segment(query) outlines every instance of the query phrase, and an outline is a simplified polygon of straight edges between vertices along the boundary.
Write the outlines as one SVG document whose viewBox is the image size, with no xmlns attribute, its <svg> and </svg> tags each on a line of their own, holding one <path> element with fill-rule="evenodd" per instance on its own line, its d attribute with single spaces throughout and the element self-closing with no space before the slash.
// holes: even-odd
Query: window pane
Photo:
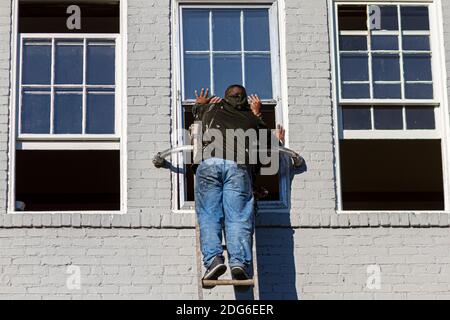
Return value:
<svg viewBox="0 0 450 320">
<path fill-rule="evenodd" d="M 402 108 L 392 107 L 387 107 L 385 108 L 379 107 L 374 108 L 374 122 L 375 129 L 384 130 L 399 130 L 403 129 L 403 115 Z"/>
<path fill-rule="evenodd" d="M 408 82 L 405 86 L 405 95 L 407 99 L 433 99 L 433 85 L 431 84 L 408 84 Z"/>
<path fill-rule="evenodd" d="M 185 91 L 184 93 L 185 99 L 195 99 L 195 90 L 201 90 L 201 88 L 210 88 L 210 64 L 209 55 L 205 54 L 186 54 L 184 57 L 184 77 Z"/>
<path fill-rule="evenodd" d="M 341 57 L 341 81 L 369 81 L 368 70 L 368 58 L 367 54 L 342 54 Z"/>
<path fill-rule="evenodd" d="M 404 30 L 429 30 L 429 20 L 428 7 L 424 6 L 401 6 L 401 10 L 402 28 Z"/>
<path fill-rule="evenodd" d="M 415 35 L 411 36 L 407 35 L 409 36 L 403 36 L 403 49 L 406 50 L 422 50 L 429 51 L 430 49 L 430 43 L 429 36 L 417 36 Z"/>
<path fill-rule="evenodd" d="M 370 98 L 370 92 L 369 85 L 367 84 L 342 84 L 342 98 L 349 99 L 357 99 Z"/>
<path fill-rule="evenodd" d="M 343 107 L 342 110 L 343 122 L 344 126 L 344 130 L 371 130 L 371 115 L 370 108 L 356 107 L 357 108 L 349 107 Z"/>
<path fill-rule="evenodd" d="M 399 48 L 398 40 L 398 36 L 380 36 L 376 35 L 378 36 L 372 36 L 371 39 L 372 50 L 398 50 Z"/>
<path fill-rule="evenodd" d="M 22 99 L 21 116 L 21 132 L 23 133 L 46 134 L 50 133 L 50 92 L 47 94 L 40 94 L 29 92 L 24 92 Z"/>
<path fill-rule="evenodd" d="M 340 36 L 340 50 L 343 51 L 366 51 L 367 49 L 367 37 L 365 36 Z"/>
<path fill-rule="evenodd" d="M 433 107 L 406 107 L 406 113 L 407 129 L 428 129 L 432 130 L 435 129 L 435 115 Z"/>
<path fill-rule="evenodd" d="M 423 55 L 424 54 L 406 55 L 405 53 L 404 57 L 405 81 L 432 81 L 431 62 L 431 57 L 429 54 Z"/>
<path fill-rule="evenodd" d="M 83 43 L 75 42 L 70 42 L 66 41 L 62 42 L 60 41 L 56 43 L 55 64 L 55 84 L 82 84 L 83 80 Z"/>
<path fill-rule="evenodd" d="M 374 84 L 374 98 L 379 99 L 400 99 L 401 97 L 401 84 Z"/>
<path fill-rule="evenodd" d="M 86 133 L 93 134 L 115 134 L 115 98 L 114 94 L 104 93 L 98 93 L 90 92 L 87 97 L 86 127 Z"/>
<path fill-rule="evenodd" d="M 213 10 L 213 49 L 216 51 L 241 51 L 241 41 L 240 20 L 241 10 Z"/>
<path fill-rule="evenodd" d="M 398 55 L 382 54 L 374 54 L 372 62 L 373 70 L 373 79 L 376 81 L 400 81 L 400 60 Z"/>
<path fill-rule="evenodd" d="M 82 134 L 82 92 L 76 93 L 57 92 L 55 95 L 54 118 L 54 133 L 59 134 Z"/>
<path fill-rule="evenodd" d="M 340 5 L 338 8 L 338 15 L 339 29 L 340 31 L 347 30 L 367 30 L 367 6 L 363 5 Z"/>
<path fill-rule="evenodd" d="M 190 51 L 209 50 L 209 10 L 183 9 L 183 42 L 184 50 Z"/>
<path fill-rule="evenodd" d="M 100 42 L 96 41 L 94 42 L 88 42 L 87 53 L 87 83 L 91 85 L 115 85 L 115 47 L 114 42 L 108 41 Z"/>
<path fill-rule="evenodd" d="M 214 57 L 214 86 L 215 90 L 214 94 L 219 96 L 223 96 L 225 91 L 227 87 L 233 84 L 242 84 L 242 70 L 241 55 L 229 55 L 215 54 Z"/>
<path fill-rule="evenodd" d="M 270 51 L 270 35 L 269 24 L 268 9 L 257 9 L 255 10 L 244 10 L 244 36 L 245 50 L 252 51 Z"/>
<path fill-rule="evenodd" d="M 398 30 L 398 15 L 397 6 L 380 6 L 381 13 L 380 22 L 381 26 L 381 30 Z"/>
<path fill-rule="evenodd" d="M 261 99 L 273 99 L 272 88 L 271 58 L 270 55 L 258 55 L 252 54 L 250 55 L 246 55 L 245 59 L 246 75 L 246 85 L 248 93 L 250 94 L 257 93 Z"/>
<path fill-rule="evenodd" d="M 23 50 L 23 75 L 22 84 L 50 84 L 51 80 L 51 45 L 43 45 L 40 43 L 46 43 L 46 41 L 40 42 L 27 41 L 24 45 Z"/>
</svg>

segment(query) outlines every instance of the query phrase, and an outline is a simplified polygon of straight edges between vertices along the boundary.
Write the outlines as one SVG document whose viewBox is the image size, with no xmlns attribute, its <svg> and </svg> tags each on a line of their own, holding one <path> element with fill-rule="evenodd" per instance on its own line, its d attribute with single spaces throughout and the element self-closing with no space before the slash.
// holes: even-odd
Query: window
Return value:
<svg viewBox="0 0 450 320">
<path fill-rule="evenodd" d="M 250 6 L 236 5 L 227 6 L 213 5 L 206 6 L 192 5 L 181 5 L 180 10 L 179 50 L 180 90 L 180 102 L 177 106 L 177 129 L 188 128 L 193 121 L 191 113 L 192 107 L 195 101 L 195 89 L 210 88 L 211 94 L 223 97 L 226 88 L 232 84 L 241 84 L 245 86 L 249 94 L 257 93 L 263 99 L 263 118 L 270 128 L 275 128 L 276 123 L 282 123 L 282 116 L 279 84 L 280 82 L 279 65 L 278 30 L 277 5 L 254 5 Z M 286 183 L 280 175 L 258 177 L 258 183 L 269 191 L 269 195 L 263 202 L 266 206 L 278 207 L 286 204 Z M 185 166 L 184 172 L 176 174 L 177 187 L 177 209 L 191 207 L 194 199 L 193 187 L 194 181 L 192 171 Z M 185 143 L 181 137 L 176 143 L 181 144 Z"/>
<path fill-rule="evenodd" d="M 334 12 L 336 100 L 339 143 L 337 147 L 339 151 L 338 167 L 340 179 L 339 210 L 445 210 L 444 164 L 446 139 L 444 134 L 445 116 L 441 85 L 445 79 L 441 79 L 439 60 L 442 44 L 432 22 L 437 20 L 434 3 L 426 2 L 383 2 L 366 4 L 357 2 L 351 4 L 334 1 Z"/>
<path fill-rule="evenodd" d="M 80 3 L 80 28 L 68 28 L 68 4 L 63 2 L 41 2 L 19 1 L 18 7 L 17 92 L 16 96 L 14 161 L 11 171 L 12 187 L 10 210 L 31 211 L 118 211 L 123 209 L 122 164 L 123 141 L 122 136 L 122 64 L 121 60 L 122 50 L 119 1 Z"/>
<path fill-rule="evenodd" d="M 67 38 L 67 35 L 49 37 L 45 35 L 34 35 L 21 34 L 21 71 L 19 92 L 22 92 L 19 101 L 19 138 L 39 134 L 49 136 L 53 135 L 58 136 L 68 134 L 84 136 L 101 134 L 110 135 L 116 135 L 115 94 L 116 72 L 115 67 L 116 45 L 116 39 L 109 36 L 100 39 L 99 35 Z"/>
</svg>

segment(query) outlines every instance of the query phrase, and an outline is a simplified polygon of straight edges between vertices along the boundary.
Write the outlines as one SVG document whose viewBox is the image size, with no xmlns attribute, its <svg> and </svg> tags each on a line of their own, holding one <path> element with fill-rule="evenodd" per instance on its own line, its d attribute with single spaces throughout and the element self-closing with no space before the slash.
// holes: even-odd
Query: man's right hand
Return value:
<svg viewBox="0 0 450 320">
<path fill-rule="evenodd" d="M 195 90 L 196 102 L 196 104 L 201 105 L 211 104 L 215 104 L 220 102 L 223 100 L 219 97 L 213 97 L 209 98 L 209 88 L 208 88 L 207 87 L 206 92 L 204 88 L 203 87 L 199 95 L 197 90 Z"/>
</svg>

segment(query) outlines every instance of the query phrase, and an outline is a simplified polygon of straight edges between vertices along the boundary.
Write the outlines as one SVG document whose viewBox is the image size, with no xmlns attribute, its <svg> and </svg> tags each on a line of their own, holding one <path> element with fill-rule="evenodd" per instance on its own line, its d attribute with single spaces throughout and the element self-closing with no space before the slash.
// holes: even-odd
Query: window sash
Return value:
<svg viewBox="0 0 450 320">
<path fill-rule="evenodd" d="M 191 104 L 196 100 L 186 98 L 184 61 L 185 62 L 185 54 L 196 55 L 209 55 L 210 81 L 210 93 L 215 92 L 214 71 L 214 55 L 221 54 L 232 56 L 239 56 L 241 60 L 241 64 L 242 82 L 244 86 L 246 85 L 245 64 L 245 58 L 247 54 L 256 54 L 269 55 L 271 62 L 272 90 L 272 99 L 264 99 L 263 102 L 271 102 L 278 99 L 278 83 L 279 61 L 277 52 L 278 48 L 274 35 L 272 26 L 277 23 L 273 18 L 272 10 L 274 5 L 227 5 L 227 6 L 211 4 L 207 6 L 203 5 L 181 5 L 179 13 L 179 37 L 180 53 L 181 99 L 184 104 Z M 241 41 L 240 45 L 241 49 L 236 51 L 230 51 L 214 50 L 213 46 L 212 25 L 212 11 L 218 9 L 231 9 L 240 10 L 240 35 Z M 183 9 L 204 9 L 209 11 L 209 24 L 208 28 L 209 38 L 209 50 L 184 51 L 183 26 Z M 244 11 L 247 9 L 267 9 L 269 13 L 268 15 L 270 31 L 270 51 L 258 51 L 246 50 L 244 44 Z M 219 97 L 222 93 L 216 92 Z"/>
<path fill-rule="evenodd" d="M 343 1 L 341 2 L 335 2 L 335 9 L 333 18 L 335 22 L 334 27 L 334 32 L 336 35 L 335 51 L 337 56 L 337 86 L 339 102 L 348 103 L 358 101 L 362 103 L 384 102 L 388 103 L 387 100 L 402 101 L 414 101 L 419 104 L 425 101 L 434 101 L 437 94 L 436 88 L 435 65 L 435 59 L 433 55 L 434 44 L 433 33 L 431 22 L 432 16 L 430 2 L 393 2 L 359 2 L 361 1 L 347 2 Z M 397 6 L 397 12 L 398 30 L 391 31 L 379 30 L 369 30 L 369 25 L 366 26 L 368 30 L 356 31 L 339 30 L 338 21 L 338 6 L 343 4 L 348 5 L 365 5 L 367 13 L 367 24 L 370 19 L 369 5 L 392 6 Z M 412 53 L 429 54 L 431 61 L 431 70 L 433 79 L 430 81 L 406 81 L 404 78 L 404 56 Z M 384 81 L 374 81 L 373 76 L 372 62 L 374 54 L 382 54 L 380 53 L 393 54 L 398 54 L 399 58 L 400 80 L 392 82 Z M 342 81 L 341 62 L 341 55 L 350 53 L 355 54 L 368 54 L 368 81 Z M 400 6 L 427 6 L 429 11 L 430 31 L 418 31 L 402 30 L 401 21 L 401 13 Z M 405 94 L 406 84 L 433 84 L 433 99 L 406 99 Z M 430 50 L 426 51 L 408 50 L 403 50 L 403 35 L 416 35 L 429 36 L 430 40 Z M 374 98 L 374 84 L 401 84 L 401 98 L 397 99 L 390 99 Z M 398 50 L 373 50 L 371 47 L 371 37 L 375 35 L 392 35 L 398 37 Z M 361 99 L 343 98 L 343 84 L 369 84 L 370 98 Z M 367 39 L 367 50 L 358 50 L 352 51 L 344 50 L 340 50 L 340 36 L 365 36 Z"/>
<path fill-rule="evenodd" d="M 17 119 L 16 123 L 17 127 L 17 140 L 41 140 L 45 141 L 66 140 L 93 140 L 104 141 L 108 140 L 113 141 L 120 139 L 121 135 L 121 85 L 121 72 L 120 61 L 122 52 L 121 45 L 121 38 L 120 34 L 59 34 L 24 34 L 19 34 L 20 47 L 19 51 L 18 98 Z M 88 41 L 92 40 L 107 41 L 114 41 L 115 51 L 115 85 L 93 85 L 87 84 L 87 65 L 86 65 Z M 52 55 L 51 60 L 51 83 L 47 85 L 23 84 L 22 78 L 23 74 L 23 54 L 24 42 L 29 40 L 44 40 L 50 43 Z M 50 134 L 22 133 L 22 100 L 23 92 L 30 89 L 42 89 L 49 90 L 50 100 Z M 72 89 L 82 92 L 82 133 L 78 134 L 58 134 L 54 133 L 55 118 L 54 120 L 55 95 L 57 89 Z M 83 47 L 83 84 L 55 84 L 55 56 L 56 42 L 60 40 L 79 40 Z M 86 128 L 87 106 L 87 96 L 88 92 L 96 89 L 99 90 L 110 90 L 109 94 L 114 94 L 115 107 L 114 109 L 115 125 L 113 134 L 89 134 L 85 132 Z"/>
<path fill-rule="evenodd" d="M 339 139 L 441 139 L 443 127 L 439 86 L 441 81 L 438 75 L 439 62 L 435 54 L 437 48 L 436 31 L 432 22 L 434 15 L 432 2 L 426 0 L 417 2 L 397 1 L 390 2 L 336 1 L 332 0 L 334 7 L 332 18 L 334 22 L 333 26 L 334 38 L 335 66 L 336 74 L 335 81 L 337 96 L 337 114 L 338 124 L 337 128 Z M 405 129 L 406 125 L 402 130 L 358 130 L 345 130 L 343 122 L 343 108 L 347 106 L 378 107 L 398 107 L 417 106 L 435 108 L 435 130 L 423 130 Z M 366 5 L 369 20 L 369 5 L 393 5 L 397 7 L 398 30 L 369 30 L 355 31 L 339 30 L 338 9 L 339 5 Z M 369 84 L 371 97 L 373 97 L 374 84 L 401 84 L 402 99 L 395 99 L 366 98 L 362 99 L 342 98 L 342 85 L 348 83 Z M 404 81 L 403 55 L 412 53 L 430 54 L 431 58 L 431 70 L 433 79 L 429 81 Z M 400 59 L 400 81 L 377 81 L 373 80 L 372 59 L 371 55 L 380 53 L 398 54 Z M 368 67 L 369 77 L 368 81 L 341 81 L 341 54 L 349 54 L 347 53 L 368 54 Z M 402 30 L 400 6 L 428 6 L 430 30 L 420 31 Z M 405 99 L 405 84 L 433 84 L 433 99 Z M 375 35 L 391 35 L 398 36 L 397 40 L 399 44 L 398 50 L 371 50 L 371 37 Z M 351 51 L 340 51 L 340 36 L 367 36 L 367 50 Z M 429 36 L 430 50 L 419 51 L 413 50 L 403 50 L 402 45 L 403 41 L 402 36 Z M 373 112 L 371 112 L 372 122 L 373 124 Z"/>
</svg>

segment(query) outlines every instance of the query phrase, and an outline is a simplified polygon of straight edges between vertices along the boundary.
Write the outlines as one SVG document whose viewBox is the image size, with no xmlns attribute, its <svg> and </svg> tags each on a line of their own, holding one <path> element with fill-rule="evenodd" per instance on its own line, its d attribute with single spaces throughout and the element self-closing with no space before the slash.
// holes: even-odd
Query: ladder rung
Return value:
<svg viewBox="0 0 450 320">
<path fill-rule="evenodd" d="M 253 279 L 250 279 L 246 280 L 202 280 L 202 282 L 204 287 L 221 285 L 223 286 L 227 285 L 242 286 L 252 286 L 254 285 L 254 281 Z"/>
</svg>

